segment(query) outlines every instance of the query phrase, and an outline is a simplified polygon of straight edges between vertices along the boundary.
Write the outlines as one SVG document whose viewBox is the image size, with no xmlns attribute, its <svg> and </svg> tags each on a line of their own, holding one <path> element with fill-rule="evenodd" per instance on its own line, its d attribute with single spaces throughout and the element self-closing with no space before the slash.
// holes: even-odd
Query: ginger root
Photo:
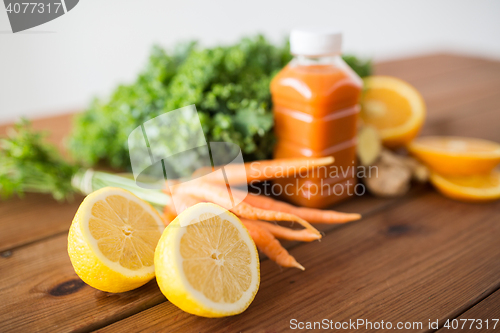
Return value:
<svg viewBox="0 0 500 333">
<path fill-rule="evenodd" d="M 372 166 L 376 166 L 376 172 L 370 174 L 364 180 L 365 184 L 370 192 L 375 195 L 383 197 L 388 197 L 401 196 L 408 192 L 410 188 L 412 179 L 421 182 L 426 182 L 429 176 L 429 170 L 412 157 L 398 155 L 387 149 L 383 149 L 378 159 Z"/>
<path fill-rule="evenodd" d="M 430 172 L 428 168 L 413 157 L 403 157 L 404 159 L 404 163 L 411 169 L 412 173 L 412 179 L 420 183 L 424 183 L 428 181 L 430 176 Z"/>
<path fill-rule="evenodd" d="M 369 172 L 363 180 L 369 191 L 376 196 L 387 197 L 401 196 L 408 192 L 410 188 L 412 180 L 422 183 L 427 182 L 429 178 L 429 169 L 412 157 L 399 155 L 387 149 L 383 148 L 380 136 L 376 128 L 368 125 L 363 125 L 358 132 L 358 139 L 357 154 L 360 164 L 366 167 L 375 168 L 375 172 Z"/>
<path fill-rule="evenodd" d="M 403 159 L 390 151 L 384 149 L 377 160 L 372 166 L 376 167 L 376 172 L 370 173 L 368 177 L 364 179 L 365 184 L 371 193 L 378 196 L 385 197 L 401 196 L 409 191 L 412 177 L 412 173 L 410 168 L 403 160 Z"/>
</svg>

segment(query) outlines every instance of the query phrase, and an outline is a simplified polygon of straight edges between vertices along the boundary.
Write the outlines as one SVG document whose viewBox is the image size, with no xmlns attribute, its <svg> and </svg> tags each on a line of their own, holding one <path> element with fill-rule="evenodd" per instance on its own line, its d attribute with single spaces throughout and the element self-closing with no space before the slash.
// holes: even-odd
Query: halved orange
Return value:
<svg viewBox="0 0 500 333">
<path fill-rule="evenodd" d="M 426 108 L 425 103 L 419 92 L 412 86 L 404 81 L 393 77 L 385 76 L 369 76 L 364 79 L 364 91 L 361 102 L 361 117 L 364 122 L 377 128 L 380 134 L 383 144 L 388 147 L 393 148 L 404 146 L 417 136 L 424 122 L 426 114 Z"/>
<path fill-rule="evenodd" d="M 500 162 L 500 144 L 491 141 L 479 139 L 459 137 L 436 136 L 416 138 L 409 146 L 409 151 L 433 170 L 443 175 L 454 176 L 470 176 L 480 174 L 489 174 Z"/>
<path fill-rule="evenodd" d="M 496 200 L 500 199 L 500 171 L 494 171 L 489 174 L 484 175 L 466 176 L 444 176 L 437 173 L 432 173 L 430 179 L 433 185 L 444 195 L 456 200 L 474 202 L 482 202 Z"/>
</svg>

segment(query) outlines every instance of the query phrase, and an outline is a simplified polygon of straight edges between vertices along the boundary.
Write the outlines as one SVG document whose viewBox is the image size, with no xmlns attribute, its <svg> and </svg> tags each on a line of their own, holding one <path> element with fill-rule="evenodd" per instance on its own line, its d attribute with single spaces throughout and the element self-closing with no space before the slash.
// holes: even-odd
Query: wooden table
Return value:
<svg viewBox="0 0 500 333">
<path fill-rule="evenodd" d="M 45 195 L 29 195 L 23 199 L 13 199 L 0 203 L 0 332 L 71 331 L 83 332 L 99 329 L 105 332 L 144 331 L 187 332 L 261 332 L 290 331 L 292 319 L 302 322 L 328 320 L 335 322 L 363 319 L 373 322 L 422 322 L 422 328 L 414 327 L 413 331 L 432 331 L 427 324 L 439 320 L 439 331 L 448 332 L 443 326 L 447 319 L 490 319 L 489 332 L 493 332 L 491 319 L 500 318 L 500 203 L 472 204 L 456 202 L 439 195 L 429 186 L 415 187 L 407 196 L 395 199 L 379 199 L 368 195 L 342 203 L 335 209 L 363 213 L 363 220 L 345 225 L 322 227 L 325 235 L 321 242 L 286 244 L 294 257 L 307 267 L 304 272 L 294 269 L 280 269 L 274 262 L 263 259 L 261 267 L 262 278 L 260 290 L 250 308 L 239 316 L 220 319 L 206 319 L 184 313 L 166 300 L 154 281 L 136 290 L 121 294 L 112 294 L 96 290 L 83 283 L 74 272 L 67 253 L 67 231 L 82 197 L 77 197 L 73 203 L 59 204 Z M 500 62 L 442 54 L 382 63 L 376 66 L 377 74 L 393 75 L 408 81 L 420 90 L 428 106 L 428 118 L 422 134 L 434 134 L 472 136 L 500 142 Z M 35 126 L 52 130 L 52 141 L 59 143 L 70 130 L 70 115 L 35 121 Z"/>
</svg>

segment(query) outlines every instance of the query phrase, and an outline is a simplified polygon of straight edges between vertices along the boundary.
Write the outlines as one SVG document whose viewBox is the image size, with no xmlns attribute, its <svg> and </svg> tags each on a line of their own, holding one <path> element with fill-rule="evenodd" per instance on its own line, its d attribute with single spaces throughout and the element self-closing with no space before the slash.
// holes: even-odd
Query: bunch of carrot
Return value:
<svg viewBox="0 0 500 333">
<path fill-rule="evenodd" d="M 212 170 L 197 170 L 193 176 L 200 181 L 180 183 L 165 191 L 169 195 L 174 195 L 178 206 L 174 207 L 173 200 L 165 207 L 164 217 L 168 224 L 185 209 L 200 202 L 211 202 L 219 205 L 229 210 L 239 217 L 248 230 L 258 249 L 272 260 L 284 267 L 294 267 L 304 270 L 303 266 L 296 261 L 280 243 L 277 238 L 286 240 L 310 242 L 322 238 L 321 233 L 309 223 L 343 223 L 360 219 L 359 214 L 337 212 L 330 210 L 322 210 L 298 207 L 261 195 L 247 194 L 240 190 L 228 187 L 227 183 L 234 185 L 241 185 L 256 181 L 262 181 L 291 175 L 297 170 L 308 171 L 308 170 L 333 163 L 333 157 L 326 158 L 286 159 L 245 163 L 243 168 L 239 165 L 229 165 L 224 167 L 224 173 L 207 173 Z M 298 230 L 285 227 L 276 223 L 280 221 L 296 222 L 305 228 Z M 228 195 L 228 191 L 241 202 L 234 206 L 231 199 Z"/>
</svg>

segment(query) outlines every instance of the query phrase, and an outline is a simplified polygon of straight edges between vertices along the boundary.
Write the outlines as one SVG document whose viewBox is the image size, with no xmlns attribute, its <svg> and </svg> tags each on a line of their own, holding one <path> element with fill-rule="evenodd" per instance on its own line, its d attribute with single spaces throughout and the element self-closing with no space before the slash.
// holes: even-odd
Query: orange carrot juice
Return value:
<svg viewBox="0 0 500 333">
<path fill-rule="evenodd" d="M 333 166 L 320 168 L 307 174 L 297 174 L 295 178 L 277 179 L 275 183 L 280 184 L 284 195 L 291 201 L 302 206 L 320 208 L 330 205 L 352 194 L 356 183 L 355 172 L 355 157 L 357 122 L 359 110 L 359 99 L 362 87 L 362 81 L 340 57 L 341 34 L 335 31 L 323 30 L 294 30 L 291 35 L 290 44 L 294 59 L 271 81 L 271 89 L 275 122 L 275 132 L 278 140 L 274 154 L 275 158 L 334 156 L 335 160 Z"/>
</svg>

